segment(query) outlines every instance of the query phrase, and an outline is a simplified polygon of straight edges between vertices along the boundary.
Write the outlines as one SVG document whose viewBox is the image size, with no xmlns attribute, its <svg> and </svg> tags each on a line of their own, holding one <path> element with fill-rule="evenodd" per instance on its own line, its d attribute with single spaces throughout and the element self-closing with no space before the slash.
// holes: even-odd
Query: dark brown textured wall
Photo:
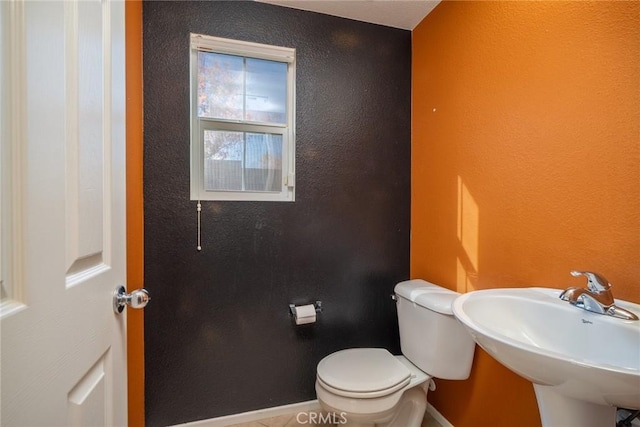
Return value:
<svg viewBox="0 0 640 427">
<path fill-rule="evenodd" d="M 344 347 L 381 346 L 399 354 L 395 307 L 389 297 L 395 283 L 409 276 L 410 178 L 411 32 L 259 3 L 239 1 L 157 2 L 144 3 L 144 106 L 145 283 L 154 300 L 145 310 L 146 422 L 149 427 L 174 424 L 314 399 L 315 366 L 322 357 Z M 202 231 L 203 252 L 196 252 L 196 206 L 189 198 L 189 32 L 297 48 L 297 110 L 296 201 L 292 203 L 268 202 L 203 202 Z M 325 308 L 315 326 L 293 327 L 287 304 L 322 300 Z"/>
</svg>

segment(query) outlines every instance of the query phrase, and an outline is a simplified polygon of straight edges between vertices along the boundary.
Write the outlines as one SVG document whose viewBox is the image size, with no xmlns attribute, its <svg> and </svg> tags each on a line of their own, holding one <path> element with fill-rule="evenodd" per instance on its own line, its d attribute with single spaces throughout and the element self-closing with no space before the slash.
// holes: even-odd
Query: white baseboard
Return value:
<svg viewBox="0 0 640 427">
<path fill-rule="evenodd" d="M 450 422 L 429 403 L 427 405 L 427 412 L 443 427 L 455 427 Z"/>
<path fill-rule="evenodd" d="M 308 411 L 320 411 L 321 409 L 317 399 L 309 401 L 269 408 L 252 411 L 220 417 L 181 424 L 172 427 L 224 427 L 236 424 L 247 423 L 277 416 Z"/>
</svg>

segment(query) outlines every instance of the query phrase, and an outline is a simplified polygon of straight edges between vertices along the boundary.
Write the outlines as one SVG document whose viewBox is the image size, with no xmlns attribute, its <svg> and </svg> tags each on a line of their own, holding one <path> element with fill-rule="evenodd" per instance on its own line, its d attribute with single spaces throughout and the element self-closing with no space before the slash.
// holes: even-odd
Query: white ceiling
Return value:
<svg viewBox="0 0 640 427">
<path fill-rule="evenodd" d="M 441 0 L 344 0 L 340 1 L 334 0 L 256 0 L 262 2 L 336 16 L 408 30 L 412 30 L 421 22 L 424 17 L 434 9 Z"/>
</svg>

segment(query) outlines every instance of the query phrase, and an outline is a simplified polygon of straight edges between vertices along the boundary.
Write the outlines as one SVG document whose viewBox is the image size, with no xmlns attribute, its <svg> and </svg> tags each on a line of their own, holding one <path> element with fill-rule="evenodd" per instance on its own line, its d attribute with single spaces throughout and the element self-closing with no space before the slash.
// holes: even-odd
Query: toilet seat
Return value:
<svg viewBox="0 0 640 427">
<path fill-rule="evenodd" d="M 410 377 L 389 388 L 382 388 L 376 391 L 362 392 L 346 391 L 327 384 L 320 378 L 321 373 L 325 378 L 331 376 L 331 364 L 322 367 L 318 372 L 315 386 L 317 398 L 323 410 L 335 413 L 344 413 L 350 423 L 362 426 L 372 427 L 379 425 L 401 427 L 413 426 L 418 427 L 423 417 L 426 405 L 425 390 L 422 385 L 431 378 L 428 374 L 419 369 L 404 356 L 390 356 L 408 371 Z M 353 357 L 355 366 L 364 372 L 371 368 L 371 357 L 364 357 L 371 354 L 367 350 L 376 350 L 381 361 L 379 368 L 396 367 L 399 374 L 406 371 L 392 363 L 387 364 L 389 353 L 385 351 L 385 355 L 380 354 L 380 349 L 354 349 L 359 357 Z M 399 418 L 399 422 L 388 424 L 393 420 L 400 404 L 405 408 L 408 403 L 417 410 L 411 411 L 417 423 L 407 423 L 406 417 Z M 393 383 L 392 377 L 387 377 L 388 383 Z M 347 362 L 346 367 L 351 368 L 355 367 Z M 382 371 L 369 371 L 369 374 L 378 373 Z M 360 390 L 364 389 L 361 383 Z"/>
<path fill-rule="evenodd" d="M 402 389 L 409 384 L 412 375 L 410 370 L 394 356 L 385 349 L 375 348 L 357 348 L 338 351 L 321 360 L 317 367 L 317 379 L 319 384 L 327 390 L 339 396 L 358 398 L 375 398 L 388 395 Z"/>
<path fill-rule="evenodd" d="M 370 399 L 387 396 L 397 391 L 404 389 L 411 379 L 409 379 L 394 386 L 388 389 L 384 389 L 370 392 L 355 392 L 346 390 L 338 389 L 329 385 L 323 381 L 318 377 L 316 382 L 322 387 L 328 391 L 333 393 L 338 396 L 345 397 L 360 399 Z"/>
</svg>

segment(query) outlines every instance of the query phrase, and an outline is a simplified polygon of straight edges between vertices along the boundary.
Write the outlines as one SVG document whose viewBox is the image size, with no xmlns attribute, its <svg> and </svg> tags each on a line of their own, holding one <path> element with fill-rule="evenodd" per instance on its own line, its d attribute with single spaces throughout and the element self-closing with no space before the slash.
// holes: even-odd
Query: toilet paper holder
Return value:
<svg viewBox="0 0 640 427">
<path fill-rule="evenodd" d="M 318 313 L 322 312 L 322 301 L 316 301 L 313 303 L 316 313 Z M 295 311 L 296 305 L 294 304 L 289 304 L 289 308 L 290 314 L 291 315 L 295 317 L 296 313 Z M 300 305 L 304 305 L 306 304 L 302 304 Z"/>
</svg>

